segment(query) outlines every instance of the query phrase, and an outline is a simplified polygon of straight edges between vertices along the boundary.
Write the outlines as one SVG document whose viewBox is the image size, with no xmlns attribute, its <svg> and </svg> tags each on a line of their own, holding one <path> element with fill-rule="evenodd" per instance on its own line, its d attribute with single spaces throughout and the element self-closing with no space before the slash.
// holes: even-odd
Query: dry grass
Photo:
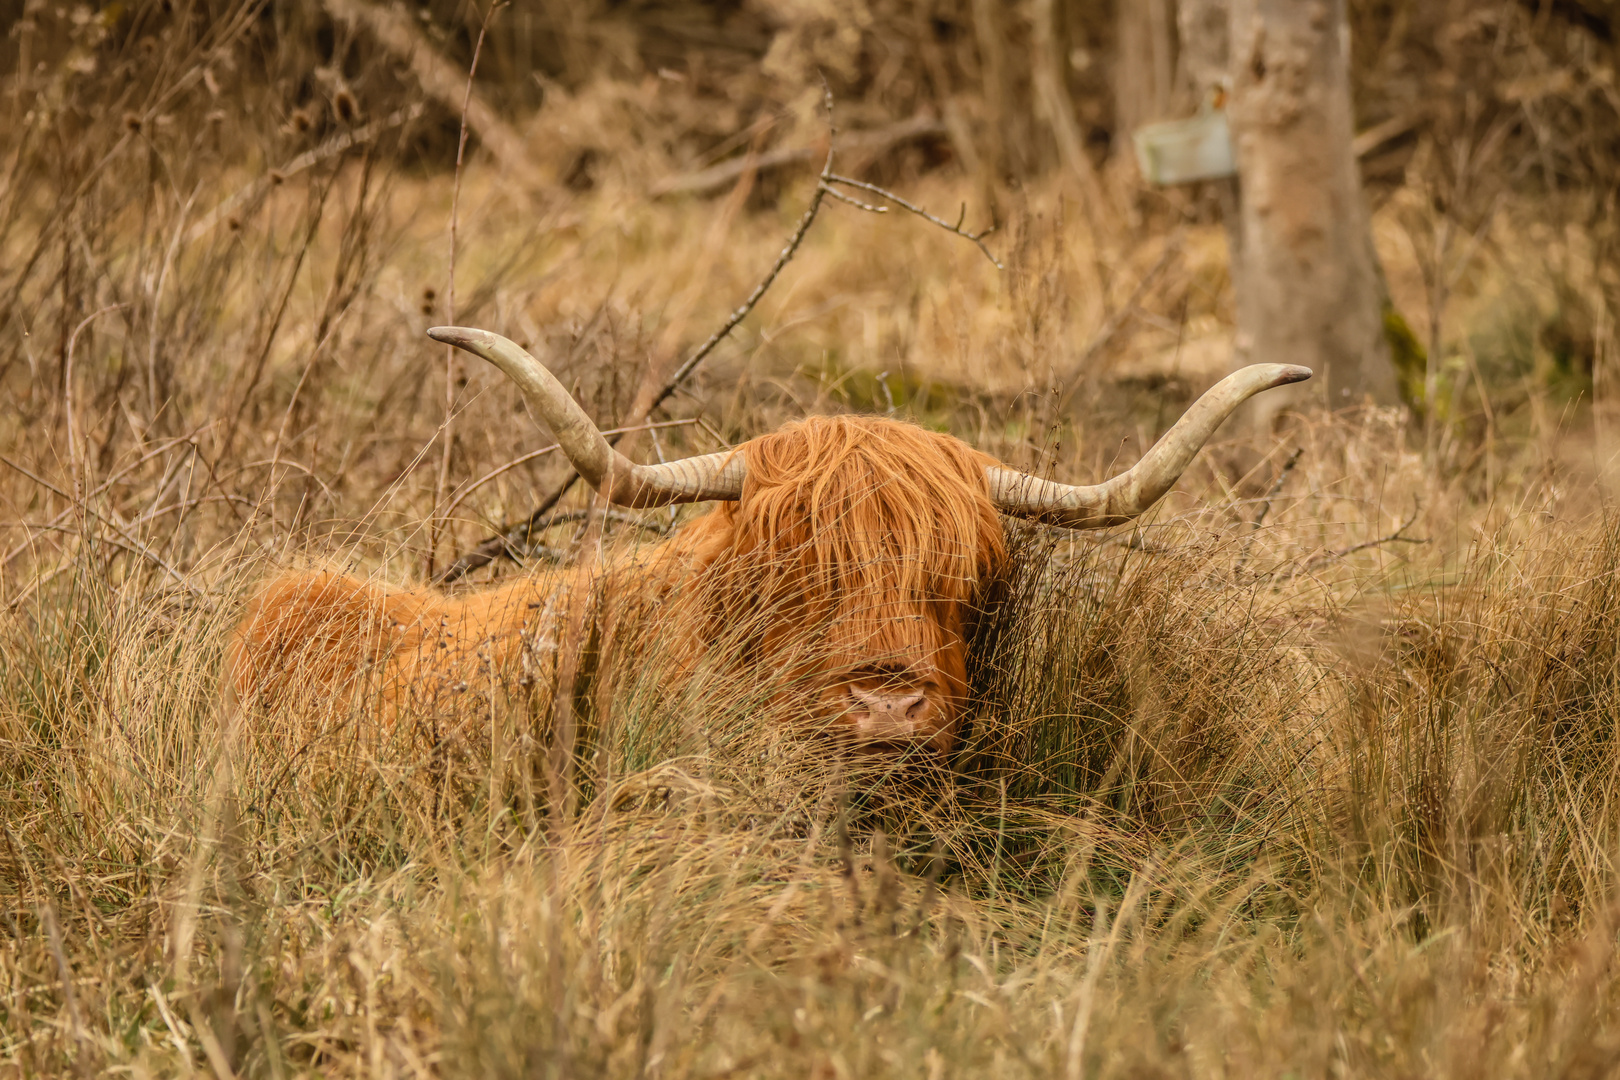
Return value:
<svg viewBox="0 0 1620 1080">
<path fill-rule="evenodd" d="M 645 376 L 707 335 L 774 257 L 809 191 L 809 170 L 788 174 L 779 198 L 647 201 L 647 183 L 682 165 L 678 154 L 636 134 L 679 84 L 608 82 L 553 94 L 544 124 L 589 126 L 612 145 L 588 190 L 517 191 L 476 157 L 462 180 L 453 294 L 446 257 L 453 177 L 422 162 L 437 143 L 411 119 L 278 180 L 266 173 L 347 128 L 300 130 L 272 89 L 297 62 L 224 16 L 104 47 L 86 22 L 21 123 L 0 127 L 0 558 L 0 1074 L 795 1076 L 1607 1076 L 1620 1064 L 1614 955 L 1620 808 L 1620 521 L 1601 511 L 1615 342 L 1605 237 L 1581 229 L 1595 196 L 1502 196 L 1473 246 L 1442 251 L 1450 294 L 1430 311 L 1436 214 L 1426 173 L 1393 190 L 1378 214 L 1378 239 L 1397 307 L 1445 350 L 1443 438 L 1428 461 L 1398 415 L 1302 419 L 1281 438 L 1226 431 L 1143 528 L 1096 539 L 1010 525 L 1016 565 L 977 641 L 972 730 L 950 769 L 844 759 L 770 721 L 765 688 L 704 672 L 672 692 L 655 663 L 613 676 L 599 728 L 584 732 L 574 813 L 538 811 L 525 768 L 488 768 L 453 790 L 391 747 L 357 744 L 343 715 L 298 741 L 265 719 L 234 726 L 218 704 L 219 653 L 242 596 L 272 566 L 319 560 L 409 582 L 525 511 L 564 474 L 546 444 L 498 374 L 447 359 L 420 331 L 450 317 L 510 333 L 558 367 L 605 427 L 619 423 Z M 810 411 L 895 409 L 1016 464 L 1089 480 L 1129 462 L 1209 379 L 1231 331 L 1220 232 L 1109 184 L 1146 219 L 1099 215 L 1055 177 L 1007 191 L 1000 274 L 969 244 L 919 224 L 830 205 L 776 289 L 661 417 L 688 423 L 641 436 L 638 454 L 704 452 Z M 884 178 L 931 208 L 976 202 L 975 178 L 901 170 Z M 566 176 L 576 148 L 563 139 L 537 167 Z M 1595 351 L 1597 408 L 1580 391 L 1586 347 Z M 572 520 L 543 538 L 562 553 L 579 538 Z M 448 438 L 450 486 L 435 476 Z"/>
</svg>

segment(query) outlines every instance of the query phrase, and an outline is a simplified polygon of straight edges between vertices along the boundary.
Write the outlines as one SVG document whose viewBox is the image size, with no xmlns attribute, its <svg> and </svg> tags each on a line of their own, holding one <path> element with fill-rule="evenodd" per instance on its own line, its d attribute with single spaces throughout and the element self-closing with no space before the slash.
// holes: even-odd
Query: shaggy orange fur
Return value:
<svg viewBox="0 0 1620 1080">
<path fill-rule="evenodd" d="M 452 724 L 489 705 L 488 692 L 510 697 L 515 685 L 545 695 L 555 678 L 569 603 L 585 604 L 587 626 L 599 629 L 604 620 L 632 618 L 649 631 L 680 636 L 693 658 L 724 638 L 737 660 L 813 678 L 823 711 L 834 716 L 847 702 L 851 684 L 911 687 L 927 698 L 933 744 L 946 748 L 967 683 L 965 645 L 976 597 L 1006 559 L 1001 523 L 990 500 L 984 470 L 995 461 L 951 437 L 898 421 L 866 417 L 818 417 L 798 422 L 743 445 L 750 472 L 739 502 L 722 504 L 647 553 L 610 562 L 582 593 L 569 574 L 540 574 L 461 599 L 423 590 L 392 590 L 333 573 L 290 572 L 269 582 L 254 598 L 227 651 L 227 683 L 242 699 L 279 700 L 299 692 L 326 700 L 367 689 L 376 694 L 386 725 L 403 714 L 427 711 Z"/>
</svg>

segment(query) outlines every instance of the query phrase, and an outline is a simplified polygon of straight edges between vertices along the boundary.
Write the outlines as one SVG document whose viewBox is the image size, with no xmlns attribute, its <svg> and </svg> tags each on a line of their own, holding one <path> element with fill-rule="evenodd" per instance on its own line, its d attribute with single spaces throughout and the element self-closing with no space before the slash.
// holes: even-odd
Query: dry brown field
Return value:
<svg viewBox="0 0 1620 1080">
<path fill-rule="evenodd" d="M 521 4 L 492 24 L 486 101 L 527 150 L 515 161 L 475 134 L 456 165 L 461 117 L 350 24 L 284 5 L 19 7 L 0 130 L 0 1076 L 1111 1077 L 1606 1077 L 1619 1071 L 1620 521 L 1612 510 L 1620 253 L 1612 172 L 1613 49 L 1567 67 L 1580 25 L 1512 3 L 1463 19 L 1446 49 L 1493 59 L 1500 114 L 1464 105 L 1366 159 L 1396 352 L 1409 371 L 1437 347 L 1440 396 L 1427 408 L 1298 415 L 1273 432 L 1231 422 L 1143 523 L 1095 535 L 1009 523 L 1015 567 L 977 639 L 971 725 L 949 763 L 828 754 L 725 679 L 624 672 L 574 749 L 576 785 L 562 806 L 538 798 L 535 740 L 519 738 L 450 785 L 401 748 L 353 736 L 365 709 L 307 718 L 232 713 L 219 696 L 225 639 L 255 583 L 283 566 L 331 566 L 394 584 L 422 584 L 556 487 L 567 468 L 500 373 L 425 338 L 426 326 L 454 322 L 505 332 L 551 364 L 605 429 L 636 423 L 630 404 L 723 322 L 775 260 L 811 198 L 825 142 L 820 63 L 845 132 L 904 121 L 922 87 L 839 69 L 838 35 L 810 14 L 752 76 L 657 58 L 514 81 Z M 995 222 L 986 249 L 911 216 L 827 201 L 774 287 L 629 443 L 641 459 L 718 450 L 811 412 L 887 412 L 948 432 L 1015 466 L 1088 483 L 1128 466 L 1223 369 L 1234 331 L 1223 231 L 1208 193 L 1146 190 L 1118 158 L 1098 159 L 1100 200 L 1054 163 L 986 180 L 937 131 L 926 141 L 837 151 L 839 165 L 971 229 Z M 448 586 L 459 591 L 665 534 L 702 507 L 581 521 L 587 500 L 571 492 L 520 564 L 502 559 Z M 412 24 L 462 82 L 481 11 L 438 5 Z M 659 191 L 749 150 L 809 149 L 786 167 L 741 167 L 710 191 Z M 627 49 L 606 6 L 561 39 L 610 57 Z M 865 33 L 909 6 L 868 5 Z M 1357 34 L 1389 15 L 1355 4 Z"/>
</svg>

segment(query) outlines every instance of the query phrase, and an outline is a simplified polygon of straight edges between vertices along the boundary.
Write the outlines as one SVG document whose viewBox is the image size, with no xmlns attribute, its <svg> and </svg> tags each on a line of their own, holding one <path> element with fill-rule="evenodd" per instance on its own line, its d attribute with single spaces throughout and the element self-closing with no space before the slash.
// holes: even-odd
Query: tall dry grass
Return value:
<svg viewBox="0 0 1620 1080">
<path fill-rule="evenodd" d="M 219 705 L 219 654 L 241 598 L 270 567 L 317 562 L 417 582 L 557 483 L 562 466 L 499 376 L 429 349 L 420 329 L 449 318 L 453 139 L 405 91 L 351 82 L 363 110 L 345 121 L 295 27 L 228 5 L 188 21 L 141 7 L 137 23 L 65 20 L 44 74 L 6 102 L 18 121 L 0 128 L 0 559 L 0 1069 L 10 1074 L 867 1076 L 1609 1075 L 1620 1058 L 1614 961 L 1620 522 L 1602 510 L 1611 263 L 1584 215 L 1602 196 L 1511 192 L 1435 263 L 1437 176 L 1415 172 L 1379 210 L 1378 239 L 1395 303 L 1444 354 L 1445 436 L 1426 460 L 1399 415 L 1303 419 L 1278 438 L 1228 430 L 1142 528 L 1091 538 L 1010 524 L 1015 561 L 977 633 L 971 722 L 951 763 L 847 758 L 775 721 L 770 672 L 743 686 L 721 664 L 677 685 L 658 660 L 608 671 L 580 743 L 571 809 L 548 805 L 520 731 L 451 784 L 398 748 L 362 742 L 341 710 L 295 739 L 270 716 L 237 723 Z M 895 410 L 1024 466 L 1089 480 L 1128 463 L 1210 378 L 1231 331 L 1219 230 L 1155 215 L 1105 230 L 1060 176 L 1007 190 L 1000 274 L 967 244 L 919 225 L 830 206 L 778 287 L 665 412 L 640 454 L 708 451 L 812 410 Z M 615 138 L 588 186 L 517 190 L 477 156 L 460 178 L 454 317 L 523 339 L 566 377 L 604 427 L 619 424 L 649 368 L 701 340 L 774 257 L 805 199 L 807 176 L 713 201 L 647 199 L 645 182 L 682 164 L 619 120 L 692 106 L 674 79 L 558 89 L 539 124 L 588 125 Z M 889 180 L 935 208 L 978 198 L 982 178 L 889 165 Z M 590 557 L 571 518 L 546 532 L 534 559 Z M 540 167 L 567 176 L 576 147 L 537 140 Z M 621 543 L 670 527 L 655 514 L 606 526 Z M 299 121 L 295 82 L 307 76 L 327 110 Z"/>
</svg>

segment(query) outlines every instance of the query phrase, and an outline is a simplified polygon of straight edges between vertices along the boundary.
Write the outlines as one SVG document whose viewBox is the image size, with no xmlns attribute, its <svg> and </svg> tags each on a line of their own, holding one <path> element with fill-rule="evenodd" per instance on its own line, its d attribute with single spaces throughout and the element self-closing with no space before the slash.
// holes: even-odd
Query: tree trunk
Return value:
<svg viewBox="0 0 1620 1080">
<path fill-rule="evenodd" d="M 1060 50 L 1053 0 L 1035 0 L 1032 8 L 1033 72 L 1036 112 L 1047 123 L 1059 152 L 1059 160 L 1079 184 L 1083 195 L 1094 208 L 1106 206 L 1106 197 L 1090 159 L 1086 155 L 1080 130 L 1075 118 L 1073 105 L 1061 73 Z M 1162 4 L 1169 0 L 1154 0 Z"/>
<path fill-rule="evenodd" d="M 1316 400 L 1336 408 L 1371 403 L 1396 404 L 1399 400 L 1383 334 L 1382 291 L 1354 152 L 1345 0 L 1183 0 L 1181 26 L 1189 76 L 1208 79 L 1221 68 L 1187 44 L 1202 29 L 1205 52 L 1212 46 L 1221 7 L 1226 9 L 1228 108 L 1239 172 L 1229 233 L 1233 237 L 1232 268 L 1238 324 L 1233 363 L 1282 362 L 1309 365 L 1319 376 L 1291 395 L 1284 390 L 1257 400 L 1256 419 L 1268 425 L 1281 409 Z"/>
<path fill-rule="evenodd" d="M 1003 35 L 1003 21 L 1005 14 L 998 0 L 972 0 L 972 10 L 979 51 L 981 89 L 988 121 L 985 133 L 984 159 L 998 185 L 1011 173 L 1017 172 L 1012 161 L 1017 156 L 1009 104 L 1007 51 Z"/>
<path fill-rule="evenodd" d="M 1121 154 L 1130 154 L 1130 132 L 1148 122 L 1165 119 L 1170 115 L 1174 85 L 1175 48 L 1172 0 L 1116 0 L 1116 41 L 1112 75 L 1116 129 L 1122 137 L 1117 140 Z"/>
<path fill-rule="evenodd" d="M 1176 12 L 1178 34 L 1181 46 L 1178 59 L 1181 76 L 1201 105 L 1217 95 L 1225 96 L 1229 88 L 1229 21 L 1228 0 L 1178 0 Z M 1232 362 L 1234 368 L 1250 362 L 1245 331 L 1254 325 L 1249 300 L 1248 278 L 1243 265 L 1244 242 L 1239 185 L 1236 178 L 1213 181 L 1227 238 L 1229 275 L 1234 287 L 1238 341 L 1246 342 L 1234 355 Z M 1259 407 L 1251 402 L 1246 408 L 1246 416 Z M 1295 393 L 1299 391 L 1283 388 L 1282 392 Z"/>
</svg>

